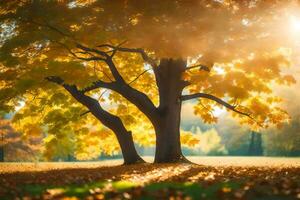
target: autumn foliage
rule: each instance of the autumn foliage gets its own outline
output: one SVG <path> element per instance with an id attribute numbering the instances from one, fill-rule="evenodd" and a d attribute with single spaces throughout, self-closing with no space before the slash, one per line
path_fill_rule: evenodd
<path id="1" fill-rule="evenodd" d="M 1 28 L 0 79 L 0 109 L 6 112 L 16 112 L 13 118 L 14 127 L 25 135 L 44 135 L 47 149 L 45 154 L 49 159 L 56 151 L 65 154 L 73 150 L 78 159 L 96 158 L 101 153 L 112 155 L 120 150 L 120 142 L 130 140 L 144 146 L 156 146 L 156 162 L 182 161 L 181 144 L 192 147 L 200 142 L 193 133 L 184 132 L 180 133 L 180 115 L 182 102 L 192 99 L 195 103 L 194 113 L 207 123 L 217 123 L 217 117 L 213 115 L 216 108 L 224 108 L 242 124 L 254 130 L 275 126 L 280 127 L 291 119 L 288 114 L 281 106 L 282 99 L 273 92 L 276 85 L 289 85 L 295 83 L 295 79 L 288 72 L 294 45 L 284 24 L 300 5 L 294 1 L 170 1 L 73 1 L 69 3 L 65 1 L 13 1 L 3 1 L 0 11 Z M 103 119 L 104 115 L 118 119 L 118 127 L 110 120 Z M 20 103 L 25 104 L 21 109 L 16 110 Z"/>

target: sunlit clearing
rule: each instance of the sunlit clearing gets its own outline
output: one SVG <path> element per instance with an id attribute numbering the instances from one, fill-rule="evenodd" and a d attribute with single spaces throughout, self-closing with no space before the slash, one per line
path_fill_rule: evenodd
<path id="1" fill-rule="evenodd" d="M 293 16 L 290 18 L 290 22 L 291 30 L 293 33 L 300 33 L 300 18 L 297 18 Z"/>

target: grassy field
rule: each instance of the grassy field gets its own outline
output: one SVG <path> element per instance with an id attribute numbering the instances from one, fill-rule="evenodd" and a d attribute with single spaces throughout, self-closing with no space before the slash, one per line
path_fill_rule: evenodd
<path id="1" fill-rule="evenodd" d="M 114 160 L 97 162 L 47 163 L 4 163 L 0 164 L 0 199 L 119 199 L 221 199 L 300 199 L 300 158 L 276 158 L 254 157 L 189 157 L 189 159 L 198 164 L 143 164 L 127 166 L 121 166 L 122 160 Z M 152 158 L 147 157 L 146 160 L 151 161 Z"/>

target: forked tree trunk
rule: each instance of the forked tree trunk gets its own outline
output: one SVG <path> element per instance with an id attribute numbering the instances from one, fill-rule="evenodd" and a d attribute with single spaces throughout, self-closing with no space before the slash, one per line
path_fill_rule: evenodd
<path id="1" fill-rule="evenodd" d="M 89 102 L 85 104 L 90 110 L 93 115 L 103 124 L 114 132 L 120 146 L 122 153 L 124 161 L 124 164 L 130 164 L 141 163 L 145 161 L 138 155 L 138 154 L 135 148 L 131 131 L 127 131 L 127 130 L 124 126 L 120 118 L 109 113 L 102 109 L 99 103 L 97 102 L 93 102 L 92 100 L 91 106 Z"/>
<path id="2" fill-rule="evenodd" d="M 159 91 L 160 102 L 159 109 L 159 119 L 153 124 L 155 129 L 156 135 L 156 144 L 155 161 L 156 163 L 175 162 L 183 162 L 187 161 L 183 155 L 181 150 L 180 135 L 180 128 L 181 106 L 180 96 L 181 96 L 183 88 L 184 88 L 186 83 L 182 79 L 182 74 L 184 71 L 186 66 L 186 62 L 181 59 L 176 60 L 170 59 L 162 59 L 159 66 L 154 69 L 157 84 Z"/>
<path id="3" fill-rule="evenodd" d="M 123 133 L 119 132 L 116 136 L 120 146 L 124 160 L 124 164 L 130 164 L 143 163 L 144 161 L 138 154 L 134 145 L 133 139 L 131 131 L 127 132 L 128 131 L 124 132 L 123 130 Z"/>
<path id="4" fill-rule="evenodd" d="M 121 149 L 124 160 L 124 164 L 128 164 L 141 163 L 145 161 L 138 155 L 138 154 L 135 148 L 131 132 L 126 129 L 123 124 L 120 118 L 104 110 L 101 106 L 98 101 L 90 97 L 85 95 L 78 91 L 76 87 L 64 84 L 63 86 L 71 93 L 74 98 L 87 107 L 94 116 L 104 125 L 113 131 L 115 135 L 116 136 Z"/>

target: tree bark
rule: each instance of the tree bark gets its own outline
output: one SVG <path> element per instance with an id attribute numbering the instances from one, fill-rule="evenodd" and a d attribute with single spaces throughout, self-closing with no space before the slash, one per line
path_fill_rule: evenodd
<path id="1" fill-rule="evenodd" d="M 103 109 L 97 100 L 94 99 L 81 93 L 74 92 L 76 88 L 67 86 L 64 87 L 73 95 L 74 99 L 75 98 L 89 109 L 94 116 L 104 125 L 110 129 L 114 132 L 116 136 L 120 146 L 124 160 L 124 164 L 131 164 L 144 162 L 144 161 L 138 154 L 135 148 L 131 132 L 127 131 L 122 122 L 120 118 L 116 116 L 111 114 Z"/>
<path id="2" fill-rule="evenodd" d="M 177 162 L 183 162 L 187 161 L 183 155 L 181 150 L 180 135 L 181 102 L 180 98 L 184 87 L 186 86 L 186 82 L 182 81 L 182 73 L 184 72 L 186 65 L 186 61 L 180 59 L 176 60 L 170 59 L 162 59 L 159 66 L 156 68 L 154 70 L 156 81 L 159 91 L 160 103 L 158 108 L 159 118 L 153 125 L 155 129 L 156 135 L 156 144 L 155 161 L 156 163 Z"/>
<path id="3" fill-rule="evenodd" d="M 84 94 L 84 93 L 77 89 L 76 85 L 71 85 L 65 84 L 63 80 L 59 77 L 53 77 L 47 77 L 47 81 L 48 80 L 63 86 L 75 99 L 83 105 L 87 107 L 92 114 L 105 126 L 113 131 L 114 135 L 115 134 L 121 149 L 124 160 L 124 164 L 129 164 L 140 163 L 145 162 L 138 154 L 135 148 L 131 132 L 126 129 L 122 122 L 120 118 L 110 113 L 103 109 L 97 100 Z"/>
<path id="4" fill-rule="evenodd" d="M 133 139 L 131 131 L 124 131 L 124 130 L 117 133 L 116 136 L 121 148 L 122 154 L 124 159 L 124 163 L 125 165 L 128 164 L 143 163 L 144 161 L 138 154 L 134 145 Z"/>

